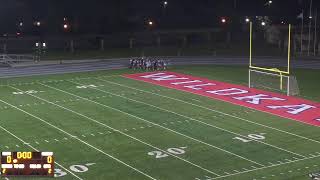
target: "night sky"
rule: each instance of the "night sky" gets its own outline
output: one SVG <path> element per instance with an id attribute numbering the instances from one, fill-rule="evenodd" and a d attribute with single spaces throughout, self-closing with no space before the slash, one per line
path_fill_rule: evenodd
<path id="1" fill-rule="evenodd" d="M 220 27 L 220 17 L 227 17 L 234 22 L 242 21 L 245 16 L 270 16 L 274 23 L 282 21 L 289 22 L 294 24 L 299 22 L 296 17 L 304 9 L 305 13 L 309 13 L 309 6 L 310 0 L 274 0 L 271 6 L 266 5 L 267 0 L 168 0 L 168 5 L 164 7 L 163 1 L 157 0 L 0 0 L 0 33 L 14 34 L 19 31 L 26 34 L 31 34 L 39 31 L 50 34 L 69 33 L 79 33 L 85 34 L 96 33 L 107 34 L 117 32 L 129 32 L 142 31 L 148 28 L 147 22 L 151 19 L 154 23 L 154 29 L 184 29 L 211 28 Z M 314 9 L 320 6 L 320 0 L 314 0 Z M 70 25 L 70 29 L 64 30 L 62 25 L 66 23 Z M 42 26 L 36 27 L 33 23 L 40 20 Z M 19 27 L 19 22 L 23 22 L 23 26 Z M 64 16 L 68 19 L 63 20 Z"/>

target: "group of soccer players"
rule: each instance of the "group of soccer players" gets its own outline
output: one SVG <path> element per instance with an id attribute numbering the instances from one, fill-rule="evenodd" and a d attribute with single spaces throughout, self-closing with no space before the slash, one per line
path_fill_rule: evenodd
<path id="1" fill-rule="evenodd" d="M 135 69 L 140 69 L 149 71 L 166 70 L 167 68 L 168 63 L 164 60 L 159 59 L 143 58 L 138 58 L 136 59 L 131 59 L 130 62 L 129 68 L 132 69 L 137 70 Z"/>

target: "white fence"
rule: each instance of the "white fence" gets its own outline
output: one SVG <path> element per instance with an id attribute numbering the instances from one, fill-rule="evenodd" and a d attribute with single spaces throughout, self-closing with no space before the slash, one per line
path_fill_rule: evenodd
<path id="1" fill-rule="evenodd" d="M 35 61 L 35 57 L 33 55 L 21 54 L 0 54 L 0 63 L 9 65 L 10 66 L 14 65 L 12 64 L 17 64 L 25 62 L 31 62 Z"/>

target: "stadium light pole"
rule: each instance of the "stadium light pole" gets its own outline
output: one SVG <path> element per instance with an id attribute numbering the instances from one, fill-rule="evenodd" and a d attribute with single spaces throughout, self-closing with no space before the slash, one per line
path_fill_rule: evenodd
<path id="1" fill-rule="evenodd" d="M 310 52 L 311 40 L 311 32 L 312 18 L 312 10 L 313 0 L 310 0 L 310 5 L 309 9 L 310 7 L 309 12 L 309 27 L 308 42 L 308 54 L 306 55 L 310 56 Z"/>
<path id="2" fill-rule="evenodd" d="M 162 4 L 162 9 L 163 13 L 162 11 L 163 15 L 166 15 L 167 8 L 168 4 L 168 1 L 163 1 Z"/>
<path id="3" fill-rule="evenodd" d="M 166 8 L 168 4 L 168 1 L 164 1 L 163 3 L 163 7 Z"/>
<path id="4" fill-rule="evenodd" d="M 263 5 L 271 7 L 270 6 L 272 5 L 273 1 L 271 0 L 269 0 Z"/>

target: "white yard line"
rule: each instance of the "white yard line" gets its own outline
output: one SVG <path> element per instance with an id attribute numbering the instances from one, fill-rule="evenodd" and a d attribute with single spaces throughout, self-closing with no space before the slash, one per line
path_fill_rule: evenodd
<path id="1" fill-rule="evenodd" d="M 114 96 L 121 97 L 121 98 L 135 102 L 149 106 L 160 110 L 174 114 L 187 119 L 197 122 L 206 126 L 209 126 L 223 131 L 226 132 L 239 136 L 246 138 L 259 143 L 272 147 L 285 152 L 296 155 L 296 156 L 305 157 L 305 156 L 282 148 L 277 146 L 266 143 L 262 141 L 257 140 L 253 138 L 248 137 L 234 132 L 230 131 L 226 129 L 215 126 L 193 118 L 191 117 L 180 114 L 173 111 L 172 111 L 152 105 L 151 104 L 136 100 L 130 98 L 117 94 L 112 93 L 108 91 L 107 91 L 92 87 L 89 88 L 94 89 L 98 91 L 113 95 Z M 77 83 L 75 82 L 74 83 L 82 85 L 80 84 L 82 83 Z"/>
<path id="2" fill-rule="evenodd" d="M 104 78 L 115 77 L 119 77 L 122 75 L 118 74 L 120 75 L 112 75 L 100 76 L 84 77 L 80 78 L 82 77 L 69 78 L 65 79 L 58 79 L 44 80 L 46 81 L 40 80 L 36 81 L 24 82 L 20 82 L 5 84 L 0 85 L 0 87 L 13 86 L 30 85 L 34 85 L 36 83 L 47 83 L 62 82 L 72 80 L 77 80 L 92 79 L 100 77 L 106 77 Z"/>
<path id="3" fill-rule="evenodd" d="M 140 120 L 167 130 L 174 133 L 182 136 L 197 142 L 214 148 L 219 150 L 237 157 L 250 162 L 256 164 L 260 166 L 264 166 L 264 165 L 252 160 L 248 159 L 244 157 L 231 152 L 213 145 L 202 141 L 186 135 L 176 131 L 160 125 L 153 122 L 149 121 L 145 119 L 134 115 L 120 110 L 92 100 L 74 94 L 51 86 L 43 84 L 40 83 L 40 84 L 49 88 L 54 89 L 61 92 L 71 95 L 78 98 L 83 99 L 88 101 L 113 110 L 129 116 Z"/>
<path id="4" fill-rule="evenodd" d="M 114 131 L 119 133 L 136 141 L 153 148 L 169 155 L 185 162 L 189 164 L 205 171 L 211 174 L 218 176 L 220 176 L 220 175 L 216 173 L 189 161 L 173 154 L 159 148 L 141 140 L 125 133 L 117 129 L 111 127 L 103 123 L 92 118 L 70 109 L 54 103 L 47 100 L 39 97 L 32 94 L 26 94 L 28 95 L 38 99 L 46 102 L 53 105 L 70 112 L 78 115 L 89 120 L 107 128 Z M 7 86 L 16 90 L 21 91 L 20 89 L 11 86 Z M 118 111 L 119 112 L 121 111 L 114 108 L 113 109 Z M 80 100 L 81 99 L 83 98 L 79 96 Z M 76 137 L 72 137 L 77 139 L 79 139 Z M 90 101 L 92 100 L 87 99 Z M 39 84 L 41 84 L 40 82 Z"/>
<path id="5" fill-rule="evenodd" d="M 270 129 L 287 134 L 297 137 L 320 144 L 320 141 L 316 140 L 306 137 L 292 133 L 276 128 L 262 124 L 246 119 L 233 115 L 217 110 L 213 109 L 203 106 L 189 102 L 179 99 L 163 95 L 152 92 L 139 89 L 125 85 L 113 82 L 108 81 L 103 79 L 97 78 L 96 79 L 114 84 L 131 89 L 146 93 L 155 95 L 161 97 L 184 103 L 185 104 L 187 104 L 214 112 L 219 114 L 237 119 L 243 121 L 253 124 Z"/>
<path id="6" fill-rule="evenodd" d="M 9 134 L 20 141 L 24 144 L 36 151 L 39 152 L 39 150 L 33 147 L 33 146 L 26 142 L 25 141 L 14 134 L 12 133 L 11 132 L 0 125 L 0 129 L 1 129 Z M 83 179 L 76 175 L 72 172 L 57 162 L 55 160 L 55 164 L 56 164 L 63 169 L 69 173 L 77 179 L 82 180 L 83 180 Z"/>
<path id="7" fill-rule="evenodd" d="M 88 146 L 97 151 L 114 160 L 122 164 L 139 173 L 149 178 L 154 180 L 156 179 L 151 176 L 124 162 L 101 150 L 86 142 L 71 134 L 61 129 L 46 121 L 41 118 L 34 115 L 15 106 L 7 102 L 0 99 L 0 103 L 1 102 L 9 106 L 13 107 L 13 108 L 22 112 L 36 119 L 41 121 L 42 122 L 67 135 L 75 139 Z"/>
<path id="8" fill-rule="evenodd" d="M 288 162 L 285 162 L 281 164 L 279 164 L 268 166 L 263 167 L 250 170 L 244 171 L 237 173 L 226 175 L 218 177 L 213 178 L 211 179 L 207 179 L 210 180 L 219 179 L 228 177 L 232 176 L 239 175 L 247 173 L 252 172 L 259 170 L 263 170 L 264 169 L 275 167 L 283 165 L 285 165 L 297 162 L 302 161 L 318 158 L 320 157 L 320 154 L 319 156 L 306 158 L 301 159 Z"/>

